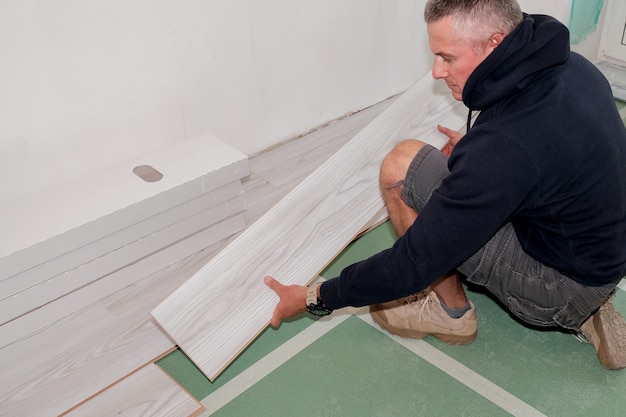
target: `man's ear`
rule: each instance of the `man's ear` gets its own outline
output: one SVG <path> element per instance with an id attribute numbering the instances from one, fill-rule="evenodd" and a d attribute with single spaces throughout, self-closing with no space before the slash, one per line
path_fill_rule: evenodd
<path id="1" fill-rule="evenodd" d="M 498 46 L 503 40 L 505 36 L 504 35 L 500 33 L 497 33 L 492 35 L 489 41 L 489 45 L 493 47 L 494 48 Z"/>

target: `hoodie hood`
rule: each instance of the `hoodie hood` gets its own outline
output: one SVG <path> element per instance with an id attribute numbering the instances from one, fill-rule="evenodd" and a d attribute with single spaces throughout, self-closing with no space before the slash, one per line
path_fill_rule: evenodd
<path id="1" fill-rule="evenodd" d="M 468 79 L 463 91 L 463 102 L 471 110 L 483 110 L 500 100 L 515 94 L 534 82 L 535 75 L 550 67 L 560 65 L 567 61 L 570 50 L 568 29 L 557 20 L 549 16 L 524 14 L 524 19 L 516 29 L 504 38 L 502 42 L 474 71 Z"/>

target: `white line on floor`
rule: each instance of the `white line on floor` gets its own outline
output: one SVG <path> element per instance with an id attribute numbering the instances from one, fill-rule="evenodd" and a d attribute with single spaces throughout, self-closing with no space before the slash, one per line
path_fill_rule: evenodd
<path id="1" fill-rule="evenodd" d="M 321 337 L 350 317 L 350 313 L 346 311 L 334 313 L 332 317 L 320 319 L 248 368 L 201 401 L 206 408 L 198 417 L 208 417 L 273 371 Z"/>
<path id="2" fill-rule="evenodd" d="M 355 315 L 391 338 L 395 341 L 446 373 L 498 406 L 515 416 L 526 417 L 546 417 L 545 415 L 531 406 L 469 368 L 422 340 L 408 339 L 395 336 L 383 330 L 374 322 L 366 309 L 361 309 L 361 311 L 355 311 Z"/>
<path id="3" fill-rule="evenodd" d="M 366 309 L 347 309 L 342 313 L 335 313 L 331 318 L 321 319 L 286 342 L 282 345 L 205 398 L 201 402 L 206 408 L 198 417 L 208 417 L 241 394 L 284 363 L 354 314 L 395 341 L 454 378 L 498 406 L 515 416 L 526 417 L 546 417 L 545 415 L 513 395 L 439 350 L 422 340 L 407 339 L 394 336 L 382 330 L 371 319 Z"/>

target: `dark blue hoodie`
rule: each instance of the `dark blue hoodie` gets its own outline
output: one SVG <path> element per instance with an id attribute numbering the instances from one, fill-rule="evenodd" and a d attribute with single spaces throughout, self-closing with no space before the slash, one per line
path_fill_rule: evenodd
<path id="1" fill-rule="evenodd" d="M 626 259 L 626 131 L 618 113 L 607 80 L 590 62 L 570 50 L 568 29 L 550 16 L 525 15 L 523 22 L 476 68 L 467 81 L 463 93 L 463 103 L 472 111 L 481 111 L 475 123 L 454 149 L 449 159 L 450 174 L 434 193 L 416 221 L 392 248 L 345 269 L 339 277 L 328 281 L 321 288 L 322 300 L 331 308 L 366 305 L 388 301 L 423 290 L 438 278 L 456 268 L 485 244 L 504 224 L 511 222 L 525 251 L 538 260 L 579 282 L 589 285 L 600 285 L 615 281 L 625 275 Z"/>

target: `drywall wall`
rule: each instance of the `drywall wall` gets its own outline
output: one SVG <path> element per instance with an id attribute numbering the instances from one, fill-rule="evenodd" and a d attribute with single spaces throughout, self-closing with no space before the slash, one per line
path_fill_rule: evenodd
<path id="1" fill-rule="evenodd" d="M 425 0 L 85 0 L 23 0 L 0 2 L 0 176 L 2 191 L 0 204 L 76 178 L 94 170 L 208 132 L 250 155 L 351 111 L 355 111 L 404 90 L 430 70 L 431 59 L 422 17 Z M 552 14 L 565 20 L 569 16 L 571 0 L 520 0 L 525 11 Z"/>
<path id="2" fill-rule="evenodd" d="M 430 59 L 421 20 L 425 0 L 205 0 L 25 0 L 0 3 L 0 175 L 4 197 L 14 198 L 62 182 L 92 170 L 208 131 L 249 155 L 352 111 L 357 110 L 404 90 L 428 70 Z"/>
<path id="3" fill-rule="evenodd" d="M 567 25 L 569 24 L 573 0 L 517 0 L 525 13 L 545 14 L 553 16 L 562 22 Z"/>

